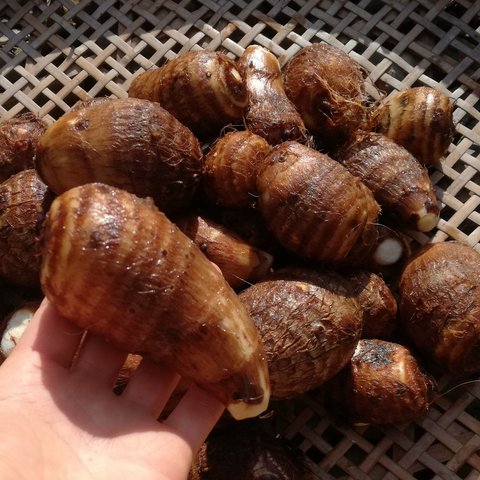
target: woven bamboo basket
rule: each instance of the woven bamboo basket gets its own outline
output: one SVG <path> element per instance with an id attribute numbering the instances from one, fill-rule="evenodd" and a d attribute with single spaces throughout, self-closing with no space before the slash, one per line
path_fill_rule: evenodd
<path id="1" fill-rule="evenodd" d="M 283 64 L 304 45 L 321 41 L 340 47 L 362 65 L 369 75 L 367 90 L 373 98 L 412 86 L 426 85 L 436 87 L 447 93 L 454 103 L 455 135 L 441 166 L 430 173 L 442 208 L 438 228 L 429 235 L 415 234 L 414 241 L 421 243 L 454 239 L 480 249 L 480 2 L 472 0 L 364 0 L 353 2 L 342 0 L 219 0 L 152 1 L 148 0 L 5 0 L 0 3 L 0 117 L 4 119 L 31 110 L 51 123 L 79 101 L 98 96 L 124 97 L 134 75 L 188 50 L 202 48 L 223 51 L 235 59 L 250 43 L 258 43 L 274 52 Z M 416 422 L 385 427 L 371 426 L 353 428 L 333 422 L 314 393 L 300 398 L 281 409 L 279 422 L 283 435 L 304 452 L 314 479 L 480 479 L 480 384 L 474 382 L 447 393 L 436 402 L 425 416 Z M 439 387 L 446 390 L 450 379 L 440 379 Z"/>

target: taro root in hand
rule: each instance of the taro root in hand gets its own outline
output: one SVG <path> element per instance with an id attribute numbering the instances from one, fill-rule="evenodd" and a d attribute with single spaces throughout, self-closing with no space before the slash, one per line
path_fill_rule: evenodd
<path id="1" fill-rule="evenodd" d="M 260 331 L 266 354 L 270 375 L 272 398 L 279 400 L 293 398 L 319 386 L 338 372 L 349 360 L 361 335 L 362 323 L 362 312 L 356 300 L 350 283 L 334 272 L 322 273 L 306 270 L 297 269 L 281 271 L 241 292 L 239 297 Z"/>
<path id="2" fill-rule="evenodd" d="M 130 97 L 142 98 L 157 102 L 200 137 L 208 137 L 218 133 L 222 128 L 230 124 L 237 125 L 243 124 L 243 110 L 247 104 L 247 97 L 243 80 L 236 66 L 235 62 L 223 53 L 202 50 L 186 52 L 159 68 L 155 68 L 147 71 L 134 78 L 128 92 Z"/>
<path id="3" fill-rule="evenodd" d="M 409 151 L 423 165 L 432 165 L 438 162 L 447 150 L 453 136 L 454 128 L 452 115 L 453 106 L 448 96 L 436 89 L 429 87 L 415 87 L 396 93 L 372 114 L 372 129 L 384 134 Z"/>
<path id="4" fill-rule="evenodd" d="M 349 145 L 336 154 L 335 158 L 339 161 L 354 175 L 360 178 L 372 192 L 376 200 L 387 213 L 394 214 L 405 227 L 423 232 L 429 232 L 438 224 L 439 212 L 436 195 L 427 171 L 407 150 L 384 135 L 373 133 L 367 133 L 359 136 Z"/>
<path id="5" fill-rule="evenodd" d="M 480 254 L 471 247 L 457 242 L 444 242 L 427 245 L 414 255 L 406 265 L 399 282 L 399 314 L 401 322 L 414 345 L 431 361 L 443 370 L 459 376 L 480 373 Z"/>
<path id="6" fill-rule="evenodd" d="M 248 104 L 245 114 L 245 123 L 248 130 L 264 138 L 272 145 L 290 140 L 294 140 L 304 143 L 307 139 L 307 132 L 303 120 L 293 104 L 288 98 L 283 87 L 283 81 L 280 64 L 275 56 L 266 49 L 258 45 L 249 45 L 238 61 L 238 67 L 244 79 L 248 96 Z"/>
<path id="7" fill-rule="evenodd" d="M 107 339 L 120 348 L 164 364 L 209 391 L 225 404 L 235 418 L 254 417 L 266 409 L 269 398 L 268 371 L 259 334 L 237 296 L 220 273 L 192 241 L 167 219 L 154 205 L 150 199 L 142 199 L 120 189 L 97 183 L 73 188 L 59 196 L 52 204 L 45 222 L 41 282 L 44 293 L 60 314 L 84 328 Z"/>
<path id="8" fill-rule="evenodd" d="M 359 178 L 354 176 L 343 166 L 326 155 L 304 145 L 292 141 L 277 145 L 265 158 L 257 177 L 257 187 L 259 194 L 259 207 L 268 226 L 280 243 L 289 250 L 305 258 L 336 265 L 345 264 L 361 265 L 362 261 L 369 261 L 376 256 L 383 244 L 378 242 L 380 237 L 376 224 L 380 209 L 372 194 Z M 402 257 L 402 245 L 395 245 L 396 254 L 392 257 L 388 251 L 384 253 L 384 266 L 396 262 Z"/>
<path id="9" fill-rule="evenodd" d="M 360 339 L 353 355 L 345 368 L 326 385 L 326 389 L 333 408 L 338 410 L 339 415 L 346 417 L 350 422 L 357 424 L 388 424 L 412 421 L 421 417 L 430 407 L 435 389 L 435 384 L 432 378 L 424 372 L 416 359 L 406 347 L 395 343 L 376 339 Z"/>
<path id="10" fill-rule="evenodd" d="M 4 181 L 14 174 L 26 169 L 30 169 L 34 167 L 34 159 L 36 148 L 40 138 L 46 129 L 46 124 L 30 112 L 4 121 L 0 125 L 0 182 Z"/>
<path id="11" fill-rule="evenodd" d="M 202 182 L 203 188 L 208 197 L 217 204 L 228 207 L 250 207 L 254 205 L 257 197 L 256 184 L 257 167 L 271 148 L 267 141 L 261 137 L 249 131 L 234 131 L 226 134 L 218 139 L 213 145 L 209 152 L 205 155 Z"/>
<path id="12" fill-rule="evenodd" d="M 219 224 L 204 216 L 190 214 L 176 219 L 176 225 L 196 244 L 209 260 L 216 264 L 229 284 L 233 288 L 240 288 L 260 279 L 268 273 L 274 259 L 270 254 L 250 245 L 236 234 Z"/>
<path id="13" fill-rule="evenodd" d="M 367 111 L 364 105 L 364 82 L 363 73 L 358 63 L 340 49 L 323 43 L 315 43 L 300 50 L 283 68 L 284 87 L 288 97 L 298 109 L 309 131 L 313 133 L 319 146 L 328 150 L 339 146 L 345 141 L 359 128 L 366 123 Z"/>
<path id="14" fill-rule="evenodd" d="M 26 169 L 12 176 L 0 185 L 0 276 L 15 284 L 33 288 L 39 286 L 40 252 L 38 241 L 43 220 L 53 196 L 46 185 L 42 182 L 34 169 Z"/>
<path id="15" fill-rule="evenodd" d="M 36 161 L 37 170 L 44 181 L 55 193 L 59 194 L 73 187 L 92 182 L 106 183 L 123 189 L 142 197 L 149 196 L 153 198 L 157 206 L 167 214 L 181 210 L 188 204 L 200 180 L 203 160 L 199 142 L 189 130 L 158 104 L 146 100 L 132 99 L 111 99 L 107 101 L 89 103 L 66 114 L 49 127 L 39 143 Z"/>

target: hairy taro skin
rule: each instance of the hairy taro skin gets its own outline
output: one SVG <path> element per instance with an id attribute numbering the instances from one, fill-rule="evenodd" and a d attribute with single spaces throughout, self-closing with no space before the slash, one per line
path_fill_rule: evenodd
<path id="1" fill-rule="evenodd" d="M 429 87 L 415 87 L 395 93 L 381 106 L 372 115 L 372 129 L 384 134 L 409 151 L 423 165 L 432 165 L 438 162 L 446 152 L 452 139 L 455 128 L 453 122 L 453 105 L 448 96 L 436 89 Z"/>
<path id="2" fill-rule="evenodd" d="M 459 376 L 480 373 L 480 254 L 471 247 L 457 242 L 441 242 L 425 246 L 407 263 L 399 282 L 399 313 L 400 319 L 410 339 L 427 358 L 443 370 Z"/>
<path id="3" fill-rule="evenodd" d="M 41 180 L 34 169 L 27 169 L 13 175 L 8 179 L 0 184 L 0 276 L 15 284 L 30 287 L 39 287 L 40 253 L 40 248 L 38 244 L 38 238 L 41 232 L 41 226 L 47 211 L 53 198 L 52 192 L 48 188 Z"/>
<path id="4" fill-rule="evenodd" d="M 256 202 L 257 197 L 256 180 L 258 166 L 271 148 L 267 140 L 247 130 L 229 132 L 219 138 L 205 155 L 202 180 L 202 187 L 206 194 L 213 202 L 226 207 L 252 207 Z"/>
<path id="5" fill-rule="evenodd" d="M 358 343 L 352 358 L 341 372 L 327 385 L 332 406 L 343 416 L 353 423 L 362 424 L 368 423 L 377 424 L 388 424 L 413 421 L 424 415 L 429 408 L 432 401 L 436 386 L 432 378 L 424 372 L 414 356 L 406 347 L 392 342 L 376 339 L 361 339 Z"/>
<path id="6" fill-rule="evenodd" d="M 3 182 L 11 176 L 23 170 L 34 168 L 34 159 L 38 142 L 48 126 L 45 123 L 32 113 L 26 113 L 4 121 L 0 123 L 0 182 Z"/>
<path id="7" fill-rule="evenodd" d="M 247 129 L 256 134 L 266 139 L 272 146 L 292 139 L 303 143 L 307 142 L 307 131 L 301 116 L 287 96 L 284 89 L 281 68 L 277 58 L 268 50 L 258 45 L 251 45 L 245 49 L 237 64 L 240 72 L 243 76 L 248 96 L 248 104 L 244 116 Z"/>
<path id="8" fill-rule="evenodd" d="M 105 101 L 93 101 L 85 104 L 64 115 L 47 129 L 40 141 L 36 159 L 36 167 L 41 177 L 54 192 L 59 194 L 75 186 L 93 182 L 100 182 L 124 189 L 139 196 L 151 196 L 161 210 L 168 214 L 185 209 L 200 182 L 203 158 L 199 142 L 189 130 L 158 104 L 146 100 L 132 99 L 110 99 Z"/>
<path id="9" fill-rule="evenodd" d="M 241 292 L 239 296 L 260 332 L 264 346 L 270 374 L 272 397 L 278 400 L 292 398 L 320 386 L 339 371 L 349 360 L 361 335 L 362 323 L 362 313 L 349 283 L 339 275 L 333 272 L 318 272 L 297 269 L 288 271 L 281 271 Z"/>
<path id="10" fill-rule="evenodd" d="M 133 79 L 128 92 L 130 97 L 147 99 L 159 103 L 175 117 L 194 132 L 198 136 L 203 138 L 217 134 L 224 127 L 231 124 L 236 125 L 243 125 L 243 110 L 247 104 L 247 96 L 243 79 L 237 69 L 235 62 L 223 53 L 203 50 L 186 52 L 171 60 L 159 68 L 148 70 Z"/>
<path id="11" fill-rule="evenodd" d="M 280 243 L 293 252 L 303 257 L 322 262 L 337 264 L 348 261 L 353 257 L 356 262 L 362 255 L 367 256 L 377 237 L 375 223 L 380 210 L 371 193 L 359 179 L 348 172 L 346 168 L 326 155 L 292 140 L 276 146 L 265 158 L 257 178 L 257 187 L 259 194 L 259 207 L 268 226 Z M 355 257 L 348 256 L 355 250 Z"/>
<path id="12" fill-rule="evenodd" d="M 328 150 L 339 146 L 367 121 L 367 110 L 364 106 L 364 82 L 363 73 L 360 65 L 347 54 L 336 47 L 323 43 L 315 43 L 302 49 L 286 63 L 282 70 L 285 92 L 300 113 L 308 130 L 316 136 L 316 141 L 319 145 Z"/>
<path id="13" fill-rule="evenodd" d="M 53 202 L 45 222 L 41 274 L 42 290 L 61 315 L 96 334 L 103 336 L 120 348 L 164 364 L 211 392 L 225 404 L 235 418 L 257 415 L 267 407 L 269 395 L 268 373 L 259 334 L 238 298 L 219 272 L 194 244 L 154 206 L 150 199 L 142 199 L 120 189 L 97 183 L 74 188 L 62 194 Z"/>
<path id="14" fill-rule="evenodd" d="M 372 192 L 377 202 L 381 205 L 385 212 L 396 215 L 405 227 L 424 232 L 431 230 L 436 226 L 439 216 L 439 209 L 435 192 L 427 171 L 408 151 L 384 135 L 373 133 L 358 135 L 353 142 L 338 152 L 335 156 L 352 174 L 360 178 Z"/>

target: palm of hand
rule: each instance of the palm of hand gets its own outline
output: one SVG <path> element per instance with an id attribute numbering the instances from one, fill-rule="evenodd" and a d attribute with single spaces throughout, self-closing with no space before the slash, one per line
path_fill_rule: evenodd
<path id="1" fill-rule="evenodd" d="M 165 479 L 186 479 L 193 455 L 223 411 L 223 406 L 196 386 L 190 389 L 170 416 L 162 424 L 156 420 L 177 383 L 179 376 L 166 369 L 143 361 L 121 396 L 113 395 L 112 386 L 126 355 L 98 338 L 88 335 L 71 369 L 71 360 L 81 339 L 81 332 L 56 314 L 48 304 L 44 303 L 12 354 L 0 369 L 0 428 L 9 433 L 0 444 L 0 479 L 104 479 L 108 478 Z"/>

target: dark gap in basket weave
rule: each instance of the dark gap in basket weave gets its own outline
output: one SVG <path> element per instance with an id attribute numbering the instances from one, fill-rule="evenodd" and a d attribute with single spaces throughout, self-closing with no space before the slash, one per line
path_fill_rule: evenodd
<path id="1" fill-rule="evenodd" d="M 435 473 L 430 470 L 424 469 L 418 471 L 414 474 L 414 478 L 418 480 L 430 480 L 434 478 L 435 477 Z"/>
<path id="2" fill-rule="evenodd" d="M 329 474 L 335 478 L 347 478 L 347 473 L 337 465 L 334 465 L 328 472 Z"/>
<path id="3" fill-rule="evenodd" d="M 381 0 L 371 0 L 368 4 L 364 6 L 364 10 L 369 13 L 373 15 L 380 11 L 385 5 L 385 2 Z"/>
<path id="4" fill-rule="evenodd" d="M 451 1 L 445 8 L 445 12 L 446 12 L 457 18 L 461 18 L 467 11 L 467 8 L 459 3 L 454 1 Z"/>
<path id="5" fill-rule="evenodd" d="M 367 457 L 367 453 L 355 443 L 353 443 L 344 455 L 346 458 L 356 465 L 358 465 Z"/>
<path id="6" fill-rule="evenodd" d="M 305 452 L 305 455 L 311 460 L 315 463 L 319 463 L 325 458 L 325 454 L 319 450 L 319 449 L 312 445 L 312 446 L 308 448 Z"/>
<path id="7" fill-rule="evenodd" d="M 322 438 L 326 440 L 330 445 L 334 447 L 335 446 L 343 439 L 343 433 L 341 433 L 338 429 L 333 426 L 329 425 L 322 433 Z"/>
<path id="8" fill-rule="evenodd" d="M 468 236 L 469 235 L 473 233 L 478 227 L 478 225 L 474 222 L 467 218 L 459 225 L 456 227 L 463 233 Z"/>

